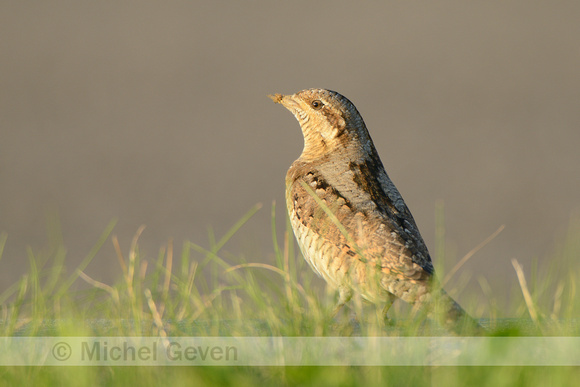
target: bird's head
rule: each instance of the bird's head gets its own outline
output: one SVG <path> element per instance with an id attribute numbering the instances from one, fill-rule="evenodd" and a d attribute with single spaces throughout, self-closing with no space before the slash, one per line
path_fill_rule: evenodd
<path id="1" fill-rule="evenodd" d="M 362 118 L 356 108 L 347 98 L 336 92 L 324 89 L 307 89 L 291 95 L 274 94 L 268 96 L 275 102 L 281 104 L 293 113 L 300 125 L 304 136 L 304 149 L 300 158 L 312 160 L 334 153 L 370 151 L 373 146 Z"/>

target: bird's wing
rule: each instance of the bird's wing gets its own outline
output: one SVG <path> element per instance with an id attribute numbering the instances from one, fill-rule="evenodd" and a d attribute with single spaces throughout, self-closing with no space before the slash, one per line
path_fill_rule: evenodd
<path id="1" fill-rule="evenodd" d="M 417 264 L 430 274 L 435 272 L 429 252 L 412 215 L 399 192 L 386 173 L 377 154 L 360 162 L 350 164 L 350 169 L 354 175 L 353 179 L 363 190 L 369 194 L 373 205 L 369 215 L 373 218 L 373 222 L 384 224 L 386 230 L 390 233 L 397 236 L 396 240 L 405 246 L 402 254 L 407 255 Z M 378 244 L 382 243 L 379 236 Z"/>
<path id="2" fill-rule="evenodd" d="M 311 166 L 303 165 L 296 165 L 289 170 L 287 178 L 287 199 L 300 222 L 322 236 L 348 255 L 356 256 L 360 259 L 372 261 L 374 265 L 405 278 L 417 279 L 431 276 L 434 271 L 429 254 L 412 217 L 403 201 L 403 209 L 392 196 L 398 194 L 397 190 L 386 193 L 376 179 L 369 181 L 366 176 L 354 174 L 355 178 L 368 183 L 363 189 L 370 194 L 372 203 L 364 206 L 357 202 L 361 195 L 356 195 L 353 190 L 341 192 L 340 188 L 328 181 L 323 172 Z M 329 211 L 334 217 L 328 215 Z"/>

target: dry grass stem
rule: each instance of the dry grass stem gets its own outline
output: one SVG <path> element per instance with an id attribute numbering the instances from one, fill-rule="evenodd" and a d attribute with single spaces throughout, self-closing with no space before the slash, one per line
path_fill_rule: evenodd
<path id="1" fill-rule="evenodd" d="M 444 278 L 442 282 L 443 288 L 449 281 L 464 264 L 474 255 L 486 245 L 499 235 L 505 227 L 505 225 L 501 225 L 498 229 L 482 242 L 477 246 L 468 252 L 450 271 Z"/>
<path id="2" fill-rule="evenodd" d="M 516 259 L 512 259 L 511 261 L 514 268 L 516 272 L 522 293 L 527 307 L 530 315 L 533 321 L 537 324 L 539 324 L 538 314 L 533 301 L 531 294 L 530 294 L 522 267 Z"/>

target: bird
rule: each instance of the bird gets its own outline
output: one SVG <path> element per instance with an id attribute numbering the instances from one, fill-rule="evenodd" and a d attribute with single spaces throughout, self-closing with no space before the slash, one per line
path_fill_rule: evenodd
<path id="1" fill-rule="evenodd" d="M 411 213 L 399 192 L 387 174 L 361 115 L 351 101 L 334 90 L 306 89 L 290 95 L 276 94 L 268 95 L 272 100 L 289 110 L 299 122 L 304 139 L 304 147 L 298 159 L 293 162 L 287 172 L 285 196 L 289 219 L 300 250 L 311 268 L 333 288 L 338 291 L 338 301 L 332 315 L 337 314 L 355 293 L 382 309 L 383 318 L 388 322 L 387 313 L 395 299 L 402 299 L 418 310 L 427 308 L 432 316 L 435 309 L 440 310 L 439 321 L 446 327 L 458 332 L 467 327 L 479 330 L 479 325 L 438 283 L 430 254 Z"/>

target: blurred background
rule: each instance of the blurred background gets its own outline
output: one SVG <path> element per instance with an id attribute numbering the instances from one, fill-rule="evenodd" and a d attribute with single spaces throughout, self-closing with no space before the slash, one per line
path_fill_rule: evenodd
<path id="1" fill-rule="evenodd" d="M 517 280 L 510 259 L 517 258 L 528 272 L 533 260 L 550 260 L 569 223 L 580 211 L 580 3 L 576 1 L 541 2 L 517 1 L 358 2 L 304 1 L 283 2 L 163 1 L 87 2 L 55 1 L 1 1 L 0 7 L 0 231 L 9 235 L 0 264 L 0 292 L 28 271 L 28 247 L 39 252 L 47 245 L 47 220 L 56 214 L 60 222 L 70 271 L 83 259 L 112 219 L 119 219 L 114 231 L 125 254 L 139 225 L 147 225 L 140 239 L 141 254 L 152 261 L 169 238 L 174 238 L 178 251 L 184 239 L 208 246 L 208 226 L 218 238 L 257 202 L 265 205 L 223 249 L 248 261 L 274 263 L 270 223 L 271 202 L 278 202 L 278 226 L 285 225 L 284 179 L 287 168 L 300 153 L 303 145 L 300 128 L 291 114 L 265 97 L 270 93 L 292 93 L 310 87 L 330 88 L 347 96 L 363 115 L 385 167 L 408 204 L 434 256 L 436 233 L 436 207 L 443 202 L 448 267 L 504 224 L 506 229 L 461 269 L 466 273 L 485 277 L 499 294 Z M 94 278 L 109 283 L 122 276 L 110 239 L 85 271 Z"/>

